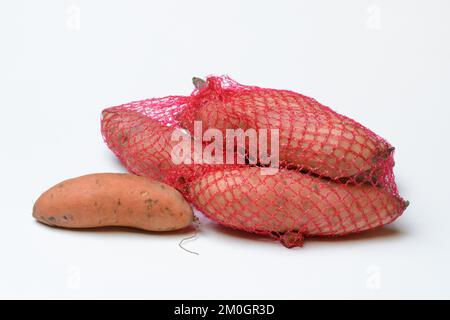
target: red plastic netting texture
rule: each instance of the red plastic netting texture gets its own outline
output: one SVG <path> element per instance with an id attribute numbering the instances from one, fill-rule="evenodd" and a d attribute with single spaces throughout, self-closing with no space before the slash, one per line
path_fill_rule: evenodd
<path id="1" fill-rule="evenodd" d="M 400 216 L 408 204 L 398 193 L 393 174 L 393 147 L 385 140 L 355 121 L 337 113 L 313 99 L 291 91 L 270 89 L 242 85 L 225 76 L 219 77 L 210 76 L 206 82 L 195 79 L 196 88 L 190 96 L 174 96 L 140 101 L 106 109 L 102 113 L 102 134 L 106 143 L 130 172 L 162 181 L 176 187 L 198 209 L 208 217 L 223 225 L 245 231 L 269 235 L 280 240 L 287 247 L 302 245 L 303 237 L 322 236 L 338 236 L 362 231 L 382 226 L 393 221 Z M 239 145 L 236 128 L 247 134 Z M 277 155 L 276 167 L 266 156 Z M 180 141 L 189 146 L 180 149 Z M 256 137 L 258 143 L 252 144 L 251 139 Z M 277 170 L 264 170 L 275 166 Z M 265 139 L 266 144 L 258 144 Z M 232 150 L 232 157 L 227 157 Z"/>

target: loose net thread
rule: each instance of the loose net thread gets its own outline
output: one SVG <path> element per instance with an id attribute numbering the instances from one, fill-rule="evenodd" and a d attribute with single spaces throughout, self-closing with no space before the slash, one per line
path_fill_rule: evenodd
<path id="1" fill-rule="evenodd" d="M 313 99 L 291 91 L 259 88 L 255 86 L 244 86 L 225 76 L 219 77 L 212 76 L 189 96 L 173 96 L 157 99 L 149 99 L 106 109 L 102 113 L 102 134 L 105 142 L 130 172 L 167 183 L 175 187 L 205 215 L 223 225 L 244 231 L 268 235 L 282 241 L 285 246 L 292 247 L 302 245 L 304 237 L 321 236 L 339 236 L 363 231 L 382 226 L 393 221 L 401 215 L 408 203 L 403 200 L 398 193 L 393 172 L 394 160 L 394 149 L 388 142 L 355 121 L 337 113 Z M 204 148 L 209 144 L 194 135 L 194 121 L 201 122 L 203 131 L 216 128 L 226 138 L 231 138 L 226 129 L 279 129 L 279 172 L 273 175 L 261 175 L 262 160 L 258 155 L 253 159 L 249 157 L 250 146 L 247 140 L 243 149 L 237 151 L 244 154 L 246 162 L 241 164 L 203 164 L 193 163 L 197 154 L 192 146 L 190 155 L 178 155 L 182 163 L 174 164 L 172 151 L 178 142 L 172 139 L 174 133 L 188 141 L 200 143 Z"/>

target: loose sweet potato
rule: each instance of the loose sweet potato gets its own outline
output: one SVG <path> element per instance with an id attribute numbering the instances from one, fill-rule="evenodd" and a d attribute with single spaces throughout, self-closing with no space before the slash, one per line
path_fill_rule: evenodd
<path id="1" fill-rule="evenodd" d="M 67 228 L 88 228 L 110 226 L 121 226 L 132 227 L 150 231 L 168 231 L 181 229 L 187 227 L 193 220 L 193 213 L 190 206 L 178 191 L 167 185 L 142 177 L 129 174 L 110 173 L 87 175 L 61 182 L 42 194 L 36 202 L 33 209 L 33 217 L 39 221 L 48 225 Z"/>

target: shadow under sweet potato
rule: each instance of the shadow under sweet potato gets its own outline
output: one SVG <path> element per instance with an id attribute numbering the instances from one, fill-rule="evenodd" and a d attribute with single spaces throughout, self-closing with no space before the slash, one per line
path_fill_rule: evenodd
<path id="1" fill-rule="evenodd" d="M 337 242 L 360 241 L 369 241 L 379 239 L 385 239 L 390 238 L 388 239 L 398 238 L 406 234 L 403 231 L 394 226 L 387 226 L 383 227 L 377 228 L 371 230 L 367 230 L 359 233 L 356 233 L 338 237 L 315 237 L 307 238 L 306 241 L 309 242 L 313 241 L 320 242 Z"/>
<path id="2" fill-rule="evenodd" d="M 55 226 L 48 225 L 38 221 L 34 221 L 38 224 L 47 227 L 59 230 L 72 232 L 89 233 L 106 233 L 111 234 L 118 233 L 129 233 L 147 235 L 169 236 L 188 235 L 195 232 L 195 226 L 191 225 L 185 228 L 178 230 L 158 232 L 156 231 L 149 231 L 135 228 L 127 227 L 114 226 L 110 226 L 91 228 L 66 228 Z"/>
<path id="3" fill-rule="evenodd" d="M 336 237 L 305 237 L 305 245 L 308 246 L 308 243 L 316 242 L 335 242 L 368 241 L 372 241 L 378 239 L 391 239 L 398 238 L 405 235 L 403 231 L 394 226 L 387 226 L 369 230 L 363 232 Z M 245 240 L 253 241 L 274 243 L 278 245 L 282 245 L 268 236 L 246 232 L 226 227 L 212 222 L 208 227 L 213 229 L 219 233 L 229 236 Z"/>

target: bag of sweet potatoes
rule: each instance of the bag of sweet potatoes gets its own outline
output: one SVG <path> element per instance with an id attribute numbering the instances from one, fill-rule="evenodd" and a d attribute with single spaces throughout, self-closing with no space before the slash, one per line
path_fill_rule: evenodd
<path id="1" fill-rule="evenodd" d="M 336 112 L 313 99 L 295 92 L 242 85 L 225 76 L 219 77 L 211 76 L 205 81 L 194 77 L 195 88 L 191 96 L 172 96 L 135 102 L 106 109 L 102 112 L 101 129 L 105 142 L 130 172 L 163 182 L 177 189 L 200 211 L 220 224 L 240 230 L 267 235 L 279 240 L 287 247 L 301 246 L 305 237 L 324 236 L 340 236 L 376 228 L 392 222 L 402 214 L 408 204 L 398 193 L 393 174 L 394 149 L 388 142 L 357 122 Z"/>

